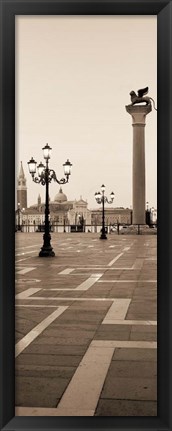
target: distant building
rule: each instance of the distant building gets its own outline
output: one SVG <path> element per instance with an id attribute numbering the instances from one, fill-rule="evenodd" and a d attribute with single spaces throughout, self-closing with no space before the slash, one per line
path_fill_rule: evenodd
<path id="1" fill-rule="evenodd" d="M 68 216 L 69 224 L 72 225 L 77 225 L 81 224 L 81 220 L 84 225 L 91 225 L 91 211 L 86 207 L 88 207 L 88 203 L 82 199 L 82 195 L 78 201 L 77 200 L 73 201 L 73 207 L 68 212 Z"/>
<path id="2" fill-rule="evenodd" d="M 20 209 L 25 208 L 27 208 L 27 194 L 26 179 L 23 168 L 22 161 L 21 164 L 18 178 L 17 179 L 17 204 Z"/>
<path id="3" fill-rule="evenodd" d="M 60 187 L 58 193 L 55 195 L 54 200 L 49 200 L 50 222 L 53 231 L 71 231 L 71 227 L 78 226 L 82 226 L 83 230 L 87 232 L 89 231 L 96 232 L 100 231 L 102 223 L 102 207 L 95 209 L 89 209 L 87 201 L 80 196 L 80 200 L 68 200 L 66 194 L 63 193 L 62 187 Z M 40 226 L 43 226 L 45 221 L 45 203 L 41 201 L 41 197 L 39 193 L 37 203 L 27 208 L 27 193 L 26 180 L 22 164 L 22 161 L 18 178 L 17 189 L 17 198 L 18 208 L 16 211 L 16 227 L 18 224 L 22 225 L 24 231 L 35 231 L 40 229 Z M 132 224 L 132 210 L 128 208 L 114 208 L 105 206 L 105 225 L 110 227 L 117 223 L 126 224 Z"/>
<path id="4" fill-rule="evenodd" d="M 105 210 L 105 225 L 108 226 L 119 223 L 123 223 L 130 224 L 132 223 L 132 210 L 127 208 L 127 209 L 121 207 L 119 208 L 106 207 Z M 101 225 L 102 221 L 102 208 L 97 208 L 99 209 L 95 209 L 91 210 L 91 224 L 97 226 L 97 225 Z"/>
<path id="5" fill-rule="evenodd" d="M 59 190 L 59 191 L 55 196 L 54 201 L 49 200 L 50 219 L 50 224 L 63 225 L 65 222 L 67 225 L 68 221 L 68 212 L 71 207 L 72 209 L 72 203 L 71 201 L 67 201 L 67 197 L 63 192 L 61 186 Z M 35 204 L 29 207 L 26 211 L 32 212 L 36 211 L 40 214 L 42 214 L 43 222 L 44 220 L 45 208 L 45 203 L 43 203 L 42 204 L 40 195 L 39 194 L 37 204 Z"/>

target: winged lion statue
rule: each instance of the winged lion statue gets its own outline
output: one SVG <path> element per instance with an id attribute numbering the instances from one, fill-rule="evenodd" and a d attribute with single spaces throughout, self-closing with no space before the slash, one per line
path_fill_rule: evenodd
<path id="1" fill-rule="evenodd" d="M 133 89 L 130 93 L 131 99 L 131 105 L 139 104 L 144 102 L 147 104 L 145 105 L 150 105 L 152 100 L 155 111 L 156 110 L 158 109 L 155 107 L 155 103 L 154 99 L 148 96 L 144 96 L 148 93 L 149 88 L 148 87 L 144 87 L 146 88 L 140 89 L 138 90 L 137 95 Z"/>

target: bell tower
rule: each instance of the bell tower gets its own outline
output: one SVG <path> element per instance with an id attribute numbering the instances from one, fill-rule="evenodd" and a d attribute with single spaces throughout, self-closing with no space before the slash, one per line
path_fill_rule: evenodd
<path id="1" fill-rule="evenodd" d="M 23 168 L 22 162 L 21 162 L 19 174 L 17 181 L 17 205 L 20 204 L 20 208 L 27 208 L 27 194 L 26 179 Z"/>

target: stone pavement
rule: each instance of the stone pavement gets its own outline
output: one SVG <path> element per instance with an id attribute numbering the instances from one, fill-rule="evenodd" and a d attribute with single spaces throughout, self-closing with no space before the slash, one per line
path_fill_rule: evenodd
<path id="1" fill-rule="evenodd" d="M 51 243 L 56 254 L 54 258 L 39 258 L 38 254 L 42 244 L 42 233 L 25 233 L 17 232 L 16 237 L 16 318 L 16 415 L 25 416 L 157 416 L 157 376 L 156 347 L 157 314 L 156 299 L 157 293 L 156 250 L 156 236 L 146 235 L 134 235 L 124 236 L 108 235 L 108 240 L 99 240 L 99 234 L 67 233 L 53 234 Z"/>

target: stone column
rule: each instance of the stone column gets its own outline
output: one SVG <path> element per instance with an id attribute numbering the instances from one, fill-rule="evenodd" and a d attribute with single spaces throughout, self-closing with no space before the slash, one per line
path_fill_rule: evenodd
<path id="1" fill-rule="evenodd" d="M 130 105 L 126 106 L 126 111 L 132 116 L 133 126 L 133 163 L 132 172 L 133 194 L 133 217 L 132 224 L 146 224 L 145 209 L 146 200 L 145 197 L 145 124 L 146 116 L 152 109 L 151 104 L 148 105 Z"/>

